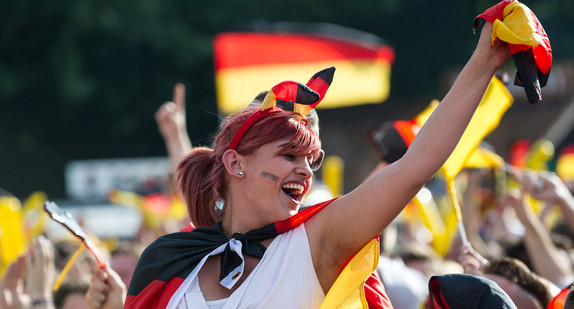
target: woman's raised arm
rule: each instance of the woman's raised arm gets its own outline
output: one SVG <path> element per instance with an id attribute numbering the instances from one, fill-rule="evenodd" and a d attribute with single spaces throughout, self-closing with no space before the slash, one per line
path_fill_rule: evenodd
<path id="1" fill-rule="evenodd" d="M 314 217 L 306 225 L 316 270 L 324 287 L 337 277 L 335 273 L 331 274 L 331 269 L 339 270 L 364 245 L 379 234 L 402 210 L 418 191 L 440 168 L 454 149 L 482 98 L 489 83 L 496 72 L 510 57 L 510 52 L 505 44 L 498 41 L 491 47 L 492 24 L 486 22 L 483 28 L 477 47 L 450 90 L 415 138 L 405 155 L 399 160 L 382 170 L 351 192 L 335 201 Z"/>

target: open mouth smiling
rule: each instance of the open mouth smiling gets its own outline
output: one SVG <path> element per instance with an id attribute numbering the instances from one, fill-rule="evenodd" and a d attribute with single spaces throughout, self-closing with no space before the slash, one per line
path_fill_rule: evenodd
<path id="1" fill-rule="evenodd" d="M 289 183 L 282 185 L 281 190 L 292 199 L 298 201 L 299 203 L 302 199 L 304 190 L 305 189 L 303 185 L 295 183 Z"/>

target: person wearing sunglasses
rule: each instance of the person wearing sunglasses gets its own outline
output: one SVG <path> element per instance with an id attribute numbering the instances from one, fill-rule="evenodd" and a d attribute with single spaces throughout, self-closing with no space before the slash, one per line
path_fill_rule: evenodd
<path id="1" fill-rule="evenodd" d="M 280 83 L 269 92 L 260 107 L 251 107 L 224 118 L 212 147 L 197 147 L 182 160 L 177 169 L 177 184 L 187 205 L 190 219 L 198 227 L 192 231 L 170 234 L 160 238 L 143 252 L 129 287 L 125 308 L 319 308 L 332 299 L 336 279 L 345 274 L 346 266 L 370 244 L 446 161 L 464 131 L 494 74 L 510 57 L 509 48 L 498 40 L 491 46 L 492 23 L 485 23 L 476 49 L 449 92 L 421 130 L 403 157 L 379 172 L 354 190 L 338 198 L 298 211 L 301 201 L 311 186 L 313 171 L 319 163 L 321 143 L 305 116 L 325 95 L 331 79 L 318 73 L 305 85 L 293 82 Z M 278 100 L 298 102 L 292 112 L 273 107 Z M 218 209 L 215 202 L 225 199 L 225 207 Z M 389 302 L 380 307 L 392 308 Z M 359 280 L 365 280 L 372 271 Z"/>

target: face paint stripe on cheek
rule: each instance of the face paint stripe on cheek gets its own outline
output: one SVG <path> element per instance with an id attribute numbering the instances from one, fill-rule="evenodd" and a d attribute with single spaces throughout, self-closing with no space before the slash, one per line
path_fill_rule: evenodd
<path id="1" fill-rule="evenodd" d="M 279 179 L 279 177 L 273 174 L 266 172 L 261 172 L 261 176 L 265 178 L 267 178 L 273 181 L 273 184 L 276 185 L 278 183 Z"/>

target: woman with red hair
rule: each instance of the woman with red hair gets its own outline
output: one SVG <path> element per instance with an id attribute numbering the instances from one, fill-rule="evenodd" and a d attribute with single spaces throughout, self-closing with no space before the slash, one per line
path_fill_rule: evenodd
<path id="1" fill-rule="evenodd" d="M 250 108 L 229 116 L 223 121 L 212 148 L 197 147 L 180 163 L 177 173 L 178 186 L 186 202 L 191 220 L 197 227 L 194 231 L 170 234 L 160 238 L 143 253 L 129 288 L 126 308 L 319 308 L 347 263 L 384 229 L 442 165 L 453 150 L 471 118 L 494 74 L 511 57 L 507 46 L 499 41 L 491 46 L 492 23 L 485 23 L 476 49 L 451 89 L 416 137 L 403 157 L 379 172 L 348 194 L 299 212 L 300 203 L 310 188 L 314 170 L 318 168 L 322 155 L 320 139 L 309 128 L 304 112 L 306 107 L 291 112 L 272 107 L 277 99 L 314 106 L 321 99 L 330 83 L 330 78 L 320 77 L 318 82 L 309 86 L 288 84 L 287 88 L 273 87 L 260 108 Z"/>

